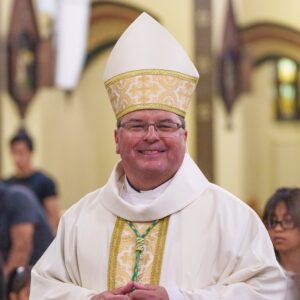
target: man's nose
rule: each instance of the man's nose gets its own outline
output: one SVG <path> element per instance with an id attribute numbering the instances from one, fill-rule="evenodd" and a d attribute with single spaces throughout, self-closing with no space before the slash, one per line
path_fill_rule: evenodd
<path id="1" fill-rule="evenodd" d="M 155 124 L 149 124 L 149 126 L 145 136 L 144 139 L 149 140 L 158 140 L 159 138 L 159 134 L 155 126 Z"/>

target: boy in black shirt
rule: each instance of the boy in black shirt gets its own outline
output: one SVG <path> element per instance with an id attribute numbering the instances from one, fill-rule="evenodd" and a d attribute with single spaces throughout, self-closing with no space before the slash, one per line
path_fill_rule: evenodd
<path id="1" fill-rule="evenodd" d="M 36 195 L 41 205 L 44 209 L 50 225 L 54 233 L 56 232 L 59 220 L 59 209 L 57 192 L 54 180 L 43 172 L 35 169 L 32 162 L 32 158 L 34 149 L 34 144 L 32 139 L 24 129 L 21 129 L 10 141 L 10 147 L 11 153 L 16 169 L 16 174 L 4 180 L 8 184 L 19 184 L 27 187 Z"/>

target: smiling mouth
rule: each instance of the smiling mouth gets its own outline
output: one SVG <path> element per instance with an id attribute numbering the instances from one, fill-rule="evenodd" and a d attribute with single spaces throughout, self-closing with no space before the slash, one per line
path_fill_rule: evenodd
<path id="1" fill-rule="evenodd" d="M 165 152 L 165 150 L 139 150 L 138 152 L 145 155 L 152 155 L 159 154 Z"/>

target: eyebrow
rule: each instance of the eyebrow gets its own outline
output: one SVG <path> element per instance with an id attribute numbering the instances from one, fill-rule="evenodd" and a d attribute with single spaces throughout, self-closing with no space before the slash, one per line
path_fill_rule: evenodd
<path id="1" fill-rule="evenodd" d="M 133 118 L 131 118 L 126 121 L 125 122 L 133 121 L 140 122 L 148 122 L 143 119 Z M 165 118 L 167 119 L 161 119 L 153 122 L 166 122 L 164 121 L 173 122 L 178 122 L 176 121 L 175 121 L 169 118 Z M 180 122 L 180 120 L 177 121 Z"/>
<path id="2" fill-rule="evenodd" d="M 130 119 L 123 121 L 125 122 L 129 122 L 133 121 L 138 122 L 144 122 L 144 120 L 142 119 L 134 118 L 130 118 Z"/>
<path id="3" fill-rule="evenodd" d="M 282 217 L 282 219 L 291 218 L 293 218 L 291 214 L 287 213 L 289 214 L 284 214 Z M 276 215 L 275 214 L 271 215 L 271 218 L 277 219 L 280 218 Z"/>

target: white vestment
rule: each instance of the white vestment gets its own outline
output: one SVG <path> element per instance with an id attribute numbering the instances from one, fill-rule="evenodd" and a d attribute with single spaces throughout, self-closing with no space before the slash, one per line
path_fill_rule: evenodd
<path id="1" fill-rule="evenodd" d="M 33 269 L 30 300 L 69 300 L 90 299 L 93 295 L 107 290 L 107 276 L 110 254 L 110 243 L 117 216 L 130 221 L 145 222 L 170 216 L 163 255 L 160 279 L 160 285 L 170 289 L 177 287 L 186 299 L 209 300 L 279 300 L 284 299 L 285 289 L 285 277 L 277 263 L 269 236 L 258 216 L 246 205 L 234 196 L 208 181 L 190 157 L 186 155 L 183 164 L 159 197 L 147 205 L 141 206 L 124 201 L 120 196 L 124 182 L 124 173 L 121 164 L 117 165 L 105 186 L 87 195 L 65 213 L 60 222 L 57 237 Z"/>

